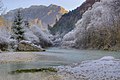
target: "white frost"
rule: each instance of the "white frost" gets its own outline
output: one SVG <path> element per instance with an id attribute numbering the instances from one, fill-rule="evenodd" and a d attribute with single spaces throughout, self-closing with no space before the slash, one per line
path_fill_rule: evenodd
<path id="1" fill-rule="evenodd" d="M 59 74 L 64 75 L 66 75 L 68 77 L 73 77 L 74 80 L 120 80 L 120 60 L 116 59 L 112 58 L 114 57 L 107 56 L 105 57 L 104 57 L 98 60 L 86 61 L 80 62 L 82 63 L 75 64 L 71 66 L 62 66 L 58 67 L 59 71 Z"/>
<path id="2" fill-rule="evenodd" d="M 39 38 L 35 35 L 33 33 L 29 28 L 26 28 L 25 31 L 24 36 L 25 40 L 32 41 L 30 42 L 35 42 L 39 43 Z"/>
<path id="3" fill-rule="evenodd" d="M 49 35 L 48 35 L 41 30 L 37 25 L 35 25 L 31 27 L 31 32 L 32 30 L 33 34 L 37 36 L 42 43 L 42 40 L 44 44 L 44 42 L 52 44 L 52 42 L 49 37 Z"/>
<path id="4" fill-rule="evenodd" d="M 119 15 L 120 9 L 120 1 L 118 0 L 101 0 L 100 2 L 96 2 L 92 7 L 92 8 L 88 10 L 83 14 L 82 19 L 79 20 L 76 24 L 76 28 L 64 36 L 63 40 L 63 44 L 67 44 L 65 43 L 69 41 L 72 42 L 72 41 L 75 42 L 73 41 L 78 42 L 74 44 L 77 46 L 79 46 L 79 47 L 84 45 L 84 43 L 87 44 L 87 41 L 84 41 L 88 39 L 86 38 L 93 36 L 91 35 L 96 34 L 97 36 L 97 37 L 102 38 L 102 37 L 100 36 L 105 34 L 105 32 L 108 34 L 111 34 L 112 36 L 112 32 L 110 32 L 111 28 L 112 30 L 116 29 L 114 27 L 118 26 L 120 21 L 120 13 Z M 74 43 L 72 43 L 66 46 L 72 46 L 70 45 Z M 99 32 L 100 30 L 104 32 Z M 106 30 L 109 32 L 104 31 L 104 30 Z M 91 45 L 90 43 L 88 46 Z M 89 39 L 91 39 L 90 37 Z M 97 34 L 98 32 L 98 35 Z"/>
<path id="5" fill-rule="evenodd" d="M 106 56 L 100 59 L 101 60 L 114 60 L 115 58 L 111 56 Z"/>

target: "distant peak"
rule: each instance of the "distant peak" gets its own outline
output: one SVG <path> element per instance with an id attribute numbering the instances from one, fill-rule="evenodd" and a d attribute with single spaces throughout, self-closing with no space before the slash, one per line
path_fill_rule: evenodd
<path id="1" fill-rule="evenodd" d="M 59 6 L 55 4 L 51 4 L 47 7 L 57 7 Z"/>
<path id="2" fill-rule="evenodd" d="M 30 5 L 30 9 L 32 7 L 36 8 L 37 7 L 47 7 L 43 5 L 32 5 L 31 7 Z"/>
<path id="3" fill-rule="evenodd" d="M 86 2 L 96 2 L 101 0 L 86 0 Z"/>
<path id="4" fill-rule="evenodd" d="M 62 7 L 60 7 L 60 9 L 59 13 L 66 14 L 64 13 L 68 13 L 69 12 Z"/>
<path id="5" fill-rule="evenodd" d="M 68 13 L 69 12 L 62 7 L 55 4 L 51 4 L 47 7 L 58 8 L 59 9 L 59 13 L 66 14 L 64 13 Z"/>

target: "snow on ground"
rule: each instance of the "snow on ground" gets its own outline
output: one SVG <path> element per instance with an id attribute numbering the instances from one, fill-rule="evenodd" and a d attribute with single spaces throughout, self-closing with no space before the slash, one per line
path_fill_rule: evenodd
<path id="1" fill-rule="evenodd" d="M 68 79 L 73 80 L 120 80 L 120 60 L 116 59 L 112 58 L 114 57 L 108 56 L 108 57 L 104 57 L 98 60 L 84 61 L 83 62 L 74 64 L 70 66 L 60 66 L 57 68 L 59 71 L 58 73 L 64 76 L 66 78 L 62 80 L 70 80 Z"/>
<path id="2" fill-rule="evenodd" d="M 38 46 L 34 44 L 30 41 L 27 41 L 23 40 L 19 42 L 23 43 L 32 44 L 30 45 L 41 49 L 42 51 L 42 49 L 40 45 Z"/>

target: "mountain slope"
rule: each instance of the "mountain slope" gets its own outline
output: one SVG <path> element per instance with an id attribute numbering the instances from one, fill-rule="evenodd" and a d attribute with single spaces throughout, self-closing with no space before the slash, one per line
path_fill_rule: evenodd
<path id="1" fill-rule="evenodd" d="M 59 35 L 63 36 L 70 31 L 75 27 L 75 23 L 80 19 L 82 18 L 82 14 L 87 10 L 88 10 L 88 8 L 92 6 L 95 2 L 99 1 L 101 0 L 86 0 L 82 5 L 74 10 L 69 12 L 69 13 L 64 14 L 60 19 L 53 27 L 53 28 L 50 29 L 52 34 L 61 34 Z"/>
<path id="2" fill-rule="evenodd" d="M 63 7 L 51 4 L 52 5 L 46 6 L 41 5 L 39 6 L 32 6 L 28 8 L 20 8 L 21 10 L 21 12 L 25 20 L 34 21 L 34 23 L 37 18 L 40 23 L 41 21 L 40 26 L 47 27 L 48 25 L 53 26 L 56 22 L 56 20 L 59 20 L 63 14 L 67 13 L 67 12 Z M 18 9 L 14 9 L 16 10 L 12 10 L 10 11 L 6 14 L 4 16 L 7 20 L 12 21 L 14 19 L 14 15 Z"/>

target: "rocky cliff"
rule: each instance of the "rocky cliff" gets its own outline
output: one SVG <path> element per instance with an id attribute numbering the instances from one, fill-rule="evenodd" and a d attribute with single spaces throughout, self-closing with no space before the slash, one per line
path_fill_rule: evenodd
<path id="1" fill-rule="evenodd" d="M 78 7 L 74 10 L 70 11 L 70 12 L 63 15 L 60 19 L 53 27 L 53 28 L 50 29 L 52 34 L 60 34 L 61 37 L 62 35 L 62 37 L 67 33 L 72 30 L 75 26 L 75 24 L 78 20 L 82 18 L 82 14 L 87 10 L 88 10 L 88 8 L 92 7 L 92 5 L 96 2 L 101 0 L 86 0 L 82 5 Z"/>

